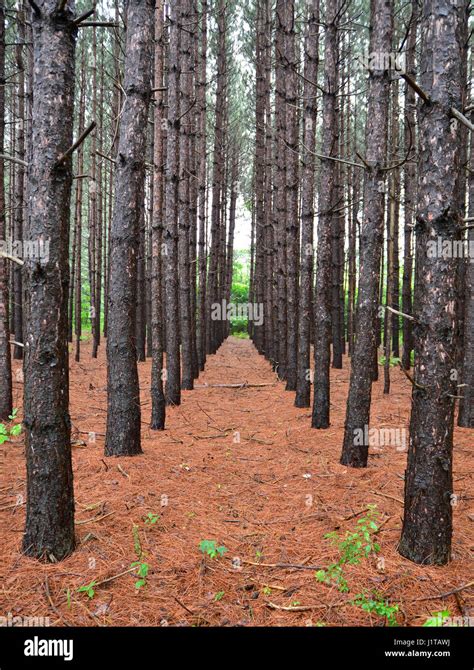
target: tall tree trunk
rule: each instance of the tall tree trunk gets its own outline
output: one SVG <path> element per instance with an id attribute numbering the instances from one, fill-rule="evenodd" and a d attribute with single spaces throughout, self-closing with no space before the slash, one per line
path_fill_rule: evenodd
<path id="1" fill-rule="evenodd" d="M 10 345 L 9 312 L 8 279 L 8 271 L 7 260 L 0 256 L 0 419 L 7 419 L 12 411 L 12 379 Z M 0 157 L 0 239 L 6 240 L 5 202 L 5 173 L 4 160 Z M 0 4 L 0 81 L 4 81 L 5 77 L 5 4 L 2 0 Z M 4 154 L 5 114 L 5 86 L 0 86 L 0 154 Z"/>
<path id="2" fill-rule="evenodd" d="M 206 343 L 207 323 L 206 300 L 207 259 L 206 236 L 206 199 L 207 193 L 206 184 L 207 148 L 206 119 L 206 109 L 207 45 L 207 13 L 208 9 L 207 0 L 201 0 L 200 25 L 200 43 L 197 88 L 196 95 L 199 113 L 197 143 L 198 177 L 198 209 L 199 231 L 198 235 L 199 265 L 199 291 L 198 295 L 199 315 L 197 338 L 198 362 L 200 371 L 204 370 L 206 359 Z"/>
<path id="3" fill-rule="evenodd" d="M 314 314 L 314 328 L 315 332 L 314 353 L 315 364 L 314 377 L 314 400 L 312 416 L 312 428 L 329 428 L 330 418 L 330 351 L 331 329 L 331 226 L 333 215 L 335 176 L 335 161 L 323 157 L 321 164 L 318 206 L 318 227 L 316 287 Z M 334 156 L 337 149 L 336 137 L 337 53 L 337 19 L 339 7 L 339 0 L 328 0 L 326 4 L 324 62 L 324 85 L 322 119 L 322 144 L 321 151 L 323 156 Z"/>
<path id="4" fill-rule="evenodd" d="M 226 83 L 226 4 L 223 0 L 218 0 L 216 7 L 218 32 L 217 61 L 214 132 L 213 166 L 212 171 L 212 198 L 211 221 L 211 244 L 207 286 L 208 314 L 211 313 L 212 305 L 218 303 L 221 297 L 219 293 L 219 265 L 222 255 L 221 245 L 222 229 L 225 224 L 225 214 L 222 204 L 222 188 L 224 181 L 224 110 Z M 215 353 L 220 343 L 219 338 L 222 324 L 211 318 L 208 323 L 207 334 L 207 353 Z"/>
<path id="5" fill-rule="evenodd" d="M 22 4 L 17 15 L 18 23 L 18 43 L 16 47 L 16 65 L 18 69 L 18 90 L 16 156 L 22 161 L 26 161 L 25 146 L 25 65 L 23 53 L 25 38 L 25 18 Z M 14 270 L 13 299 L 14 311 L 13 316 L 15 341 L 23 344 L 23 304 L 22 271 L 21 266 L 15 265 Z M 25 167 L 20 162 L 17 172 L 15 186 L 14 239 L 18 241 L 23 241 L 24 204 L 25 182 Z M 23 346 L 14 345 L 13 358 L 21 360 L 23 356 Z"/>
<path id="6" fill-rule="evenodd" d="M 471 256 L 466 259 L 466 265 L 463 292 L 465 302 L 464 313 L 464 329 L 462 371 L 461 379 L 463 386 L 459 386 L 461 398 L 459 405 L 458 422 L 459 427 L 474 428 L 474 260 Z M 471 131 L 470 140 L 470 147 L 468 183 L 469 218 L 474 217 L 474 132 Z M 467 241 L 470 249 L 474 246 L 474 227 L 468 228 Z M 471 82 L 474 68 L 474 53 L 471 49 Z M 471 99 L 473 94 L 473 89 L 471 85 Z"/>
<path id="7" fill-rule="evenodd" d="M 39 13 L 33 13 L 34 75 L 31 160 L 29 169 L 28 208 L 26 239 L 49 242 L 48 253 L 38 259 L 25 258 L 24 272 L 25 302 L 24 418 L 27 477 L 27 507 L 23 550 L 26 555 L 52 561 L 63 559 L 74 550 L 74 501 L 70 438 L 67 306 L 69 275 L 68 257 L 69 245 L 69 213 L 72 178 L 72 156 L 59 160 L 72 145 L 74 93 L 74 61 L 76 30 L 74 23 L 74 2 L 69 0 L 62 11 L 57 11 L 57 0 L 44 0 L 38 4 Z"/>
<path id="8" fill-rule="evenodd" d="M 81 275 L 82 263 L 82 204 L 83 184 L 82 173 L 84 165 L 84 148 L 82 144 L 78 151 L 78 157 L 77 161 L 78 177 L 76 185 L 76 198 L 75 203 L 74 226 L 76 238 L 76 252 L 75 263 L 76 265 L 74 274 L 75 280 L 74 290 L 75 294 L 75 310 L 74 315 L 75 325 L 74 329 L 76 338 L 75 347 L 75 359 L 78 363 L 80 359 L 80 344 L 82 332 L 82 279 Z M 78 131 L 80 135 L 84 131 L 85 109 L 85 47 L 83 46 L 82 52 L 80 82 L 79 115 Z"/>
<path id="9" fill-rule="evenodd" d="M 437 247 L 439 239 L 453 241 L 460 238 L 461 221 L 456 180 L 459 168 L 460 142 L 459 124 L 452 122 L 450 108 L 460 108 L 462 96 L 462 57 L 465 14 L 449 0 L 440 0 L 435 3 L 424 3 L 421 21 L 422 47 L 421 51 L 420 86 L 430 98 L 430 102 L 421 105 L 419 117 L 420 145 L 416 259 L 418 280 L 415 288 L 416 320 L 414 325 L 415 361 L 408 459 L 405 480 L 405 504 L 403 526 L 399 549 L 401 555 L 417 563 L 430 564 L 444 564 L 450 560 L 452 527 L 452 462 L 454 405 L 457 388 L 451 371 L 456 354 L 456 276 L 459 259 L 430 252 L 430 247 Z"/>
<path id="10" fill-rule="evenodd" d="M 191 225 L 190 216 L 190 127 L 193 122 L 191 113 L 192 88 L 194 64 L 192 49 L 192 23 L 191 4 L 190 0 L 179 0 L 178 4 L 180 33 L 180 48 L 179 57 L 180 65 L 179 108 L 179 145 L 178 224 L 179 238 L 178 242 L 179 284 L 179 308 L 182 364 L 181 377 L 181 389 L 192 390 L 193 382 L 191 329 L 190 274 L 190 229 Z"/>
<path id="11" fill-rule="evenodd" d="M 315 159 L 317 104 L 317 82 L 319 58 L 319 0 L 312 0 L 309 6 L 304 49 L 305 58 L 304 65 L 304 79 L 303 98 L 304 102 L 302 159 L 303 163 L 301 182 L 302 197 L 301 212 L 301 262 L 299 304 L 297 383 L 295 405 L 299 407 L 310 407 L 310 326 L 313 285 L 313 229 L 314 221 Z"/>
<path id="12" fill-rule="evenodd" d="M 382 169 L 386 158 L 390 76 L 390 70 L 371 67 L 369 71 L 369 83 L 366 137 L 366 160 L 370 167 L 366 172 L 364 202 L 364 217 L 360 242 L 360 274 L 354 350 L 351 360 L 351 371 L 341 463 L 355 467 L 367 467 L 368 447 L 364 439 L 360 440 L 369 424 L 372 386 L 371 363 L 377 357 L 377 338 L 376 329 L 379 300 L 380 268 L 384 223 L 384 173 Z M 372 0 L 370 53 L 390 54 L 392 41 L 392 3 L 387 0 Z"/>
<path id="13" fill-rule="evenodd" d="M 254 162 L 255 214 L 255 232 L 256 236 L 255 253 L 255 272 L 254 281 L 255 301 L 260 305 L 264 305 L 264 261 L 265 251 L 264 247 L 265 225 L 265 162 L 266 158 L 265 151 L 265 96 L 266 92 L 265 85 L 265 59 L 266 55 L 265 32 L 265 7 L 264 2 L 260 2 L 257 7 L 256 24 L 256 38 L 255 42 L 256 54 L 256 81 L 255 114 L 255 158 Z M 264 353 L 266 344 L 265 339 L 266 330 L 264 326 L 254 324 L 254 343 L 259 353 Z"/>
<path id="14" fill-rule="evenodd" d="M 173 2 L 169 7 L 169 19 L 170 23 L 169 34 L 168 63 L 168 114 L 165 183 L 165 221 L 163 241 L 165 252 L 165 271 L 164 275 L 165 285 L 166 356 L 166 384 L 165 389 L 166 401 L 168 405 L 179 405 L 181 401 L 179 322 L 178 277 L 178 224 L 177 220 L 178 172 L 179 167 L 178 162 L 179 79 L 180 75 L 179 64 L 179 39 L 180 31 L 178 23 L 178 9 Z"/>
<path id="15" fill-rule="evenodd" d="M 163 381 L 163 348 L 161 282 L 162 260 L 163 202 L 163 148 L 162 127 L 164 110 L 162 89 L 163 85 L 163 0 L 156 0 L 155 7 L 155 39 L 154 72 L 155 103 L 154 112 L 154 155 L 152 233 L 152 266 L 151 270 L 152 318 L 152 362 L 151 393 L 152 405 L 151 428 L 162 430 L 165 426 L 165 416 L 166 412 Z"/>
<path id="16" fill-rule="evenodd" d="M 278 303 L 278 336 L 279 344 L 277 366 L 277 374 L 281 380 L 286 380 L 287 373 L 287 245 L 285 225 L 286 219 L 285 151 L 286 124 L 285 105 L 285 86 L 284 27 L 286 23 L 286 16 L 287 6 L 285 0 L 277 0 L 276 4 L 275 21 L 275 131 L 276 138 L 273 213 L 273 220 L 276 236 Z"/>
<path id="17" fill-rule="evenodd" d="M 107 427 L 105 449 L 106 456 L 133 455 L 141 452 L 140 430 L 141 426 L 139 388 L 135 339 L 136 295 L 139 212 L 144 191 L 146 145 L 148 113 L 151 91 L 151 73 L 153 30 L 153 0 L 129 0 L 127 8 L 127 35 L 125 59 L 124 89 L 126 96 L 121 119 L 115 180 L 115 199 L 110 248 L 110 277 L 108 303 L 107 371 L 108 393 Z"/>
<path id="18" fill-rule="evenodd" d="M 413 261 L 412 246 L 414 213 L 416 197 L 417 171 L 416 164 L 412 159 L 405 163 L 403 170 L 404 176 L 404 253 L 402 287 L 402 312 L 411 316 L 413 308 L 412 291 L 413 269 Z M 404 149 L 407 154 L 410 144 L 416 147 L 415 106 L 415 91 L 406 83 L 405 94 Z M 406 64 L 406 73 L 414 79 L 416 78 L 415 63 L 416 42 L 419 13 L 418 0 L 412 0 L 412 12 L 407 45 Z M 404 318 L 402 324 L 403 339 L 402 362 L 404 369 L 409 370 L 411 366 L 411 353 L 413 349 L 412 320 Z"/>
<path id="19" fill-rule="evenodd" d="M 467 262 L 464 291 L 465 301 L 464 326 L 463 355 L 462 375 L 461 380 L 463 385 L 460 389 L 461 400 L 459 405 L 458 426 L 474 429 L 474 261 L 471 255 Z M 474 216 L 474 180 L 470 171 L 469 178 L 469 217 Z M 474 228 L 469 228 L 468 239 L 469 249 L 474 247 Z M 474 170 L 474 143 L 472 139 L 474 133 L 471 132 L 471 170 Z"/>
<path id="20" fill-rule="evenodd" d="M 286 272 L 287 276 L 287 364 L 286 391 L 296 391 L 297 359 L 298 335 L 298 283 L 299 249 L 298 192 L 298 149 L 299 143 L 297 109 L 298 99 L 298 85 L 297 58 L 295 46 L 295 0 L 286 0 L 285 25 L 285 76 L 286 88 L 285 92 L 286 130 L 286 150 L 285 154 L 286 168 L 286 210 L 287 264 Z"/>

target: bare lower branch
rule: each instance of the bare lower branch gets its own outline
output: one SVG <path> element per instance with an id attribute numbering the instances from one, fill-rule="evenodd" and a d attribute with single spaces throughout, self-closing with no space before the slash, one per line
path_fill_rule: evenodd
<path id="1" fill-rule="evenodd" d="M 116 159 L 113 158 L 104 154 L 98 150 L 96 150 L 95 154 L 115 164 L 117 162 Z"/>
<path id="2" fill-rule="evenodd" d="M 459 111 L 453 107 L 451 107 L 450 111 L 452 116 L 454 117 L 472 131 L 474 131 L 474 124 L 473 124 Z"/>
<path id="3" fill-rule="evenodd" d="M 96 126 L 96 122 L 94 120 L 84 131 L 76 141 L 63 155 L 59 157 L 54 166 L 56 168 L 63 164 L 67 159 L 83 142 L 89 134 L 93 131 Z"/>
<path id="4" fill-rule="evenodd" d="M 401 73 L 400 77 L 401 76 L 406 82 L 417 94 L 420 97 L 427 103 L 431 101 L 431 99 L 429 95 L 413 80 L 411 76 L 405 73 Z"/>
<path id="5" fill-rule="evenodd" d="M 75 19 L 73 22 L 77 26 L 88 18 L 95 13 L 95 7 L 93 7 Z"/>
<path id="6" fill-rule="evenodd" d="M 17 257 L 11 255 L 4 252 L 0 252 L 0 257 L 6 258 L 7 259 L 21 266 L 25 265 L 24 264 L 24 261 Z"/>
<path id="7" fill-rule="evenodd" d="M 89 27 L 103 27 L 118 28 L 119 24 L 113 22 L 95 21 L 87 22 L 89 21 L 82 21 L 81 23 L 77 24 L 76 24 L 78 28 Z"/>
<path id="8" fill-rule="evenodd" d="M 362 169 L 366 169 L 366 166 L 359 163 L 339 158 L 317 153 L 311 152 L 309 153 L 311 153 L 315 156 L 320 159 L 326 159 L 345 164 L 357 167 Z M 309 151 L 307 148 L 305 149 Z"/>
<path id="9" fill-rule="evenodd" d="M 393 313 L 403 317 L 412 321 L 415 321 L 415 318 L 412 316 L 397 310 L 387 305 L 386 304 L 385 309 L 386 309 Z"/>
<path id="10" fill-rule="evenodd" d="M 0 159 L 7 160 L 16 163 L 25 167 L 28 167 L 28 163 L 23 160 L 20 159 L 6 154 L 0 154 Z"/>

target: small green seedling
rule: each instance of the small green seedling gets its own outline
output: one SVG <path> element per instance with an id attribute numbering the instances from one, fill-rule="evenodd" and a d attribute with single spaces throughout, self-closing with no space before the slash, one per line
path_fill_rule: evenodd
<path id="1" fill-rule="evenodd" d="M 384 617 L 388 626 L 397 626 L 396 614 L 399 610 L 399 604 L 389 604 L 388 600 L 384 600 L 376 591 L 371 594 L 363 593 L 356 595 L 352 603 L 353 604 L 368 612 L 373 613 L 381 617 Z"/>
<path id="2" fill-rule="evenodd" d="M 331 564 L 325 569 L 318 570 L 315 575 L 316 579 L 320 582 L 328 584 L 335 584 L 340 592 L 348 592 L 349 588 L 343 573 L 343 567 L 346 565 L 352 565 L 359 564 L 363 558 L 367 558 L 372 554 L 380 552 L 380 545 L 374 541 L 374 535 L 378 530 L 378 526 L 376 522 L 378 514 L 376 509 L 376 505 L 368 505 L 366 515 L 357 521 L 357 527 L 354 532 L 347 532 L 342 538 L 336 531 L 325 534 L 325 538 L 330 540 L 332 544 L 336 546 L 340 553 L 339 559 L 335 562 Z"/>
<path id="3" fill-rule="evenodd" d="M 0 423 L 0 446 L 4 443 L 10 439 L 8 438 L 19 436 L 22 430 L 22 424 L 18 423 L 9 426 L 4 424 L 5 423 Z M 12 414 L 8 417 L 12 423 L 17 417 L 18 409 L 12 409 Z"/>
<path id="4" fill-rule="evenodd" d="M 223 556 L 228 550 L 225 546 L 216 546 L 216 542 L 212 540 L 202 540 L 199 544 L 199 548 L 202 553 L 208 556 L 212 559 L 218 558 Z"/>
<path id="5" fill-rule="evenodd" d="M 145 520 L 145 525 L 155 525 L 160 518 L 160 515 L 150 512 L 146 515 Z"/>
<path id="6" fill-rule="evenodd" d="M 77 592 L 82 592 L 86 593 L 89 598 L 89 599 L 93 599 L 95 594 L 95 590 L 94 587 L 97 586 L 97 583 L 94 579 L 90 584 L 82 586 L 77 589 Z"/>
<path id="7" fill-rule="evenodd" d="M 224 591 L 220 591 L 216 593 L 214 597 L 214 601 L 217 602 L 221 600 L 224 597 L 225 593 Z"/>
<path id="8" fill-rule="evenodd" d="M 146 585 L 146 578 L 148 574 L 149 570 L 149 564 L 140 561 L 136 561 L 131 564 L 130 568 L 137 568 L 137 576 L 141 578 L 135 582 L 135 589 L 139 589 Z"/>

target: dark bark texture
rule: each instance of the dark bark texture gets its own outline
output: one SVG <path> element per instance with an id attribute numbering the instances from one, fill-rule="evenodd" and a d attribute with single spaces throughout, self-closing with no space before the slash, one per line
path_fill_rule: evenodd
<path id="1" fill-rule="evenodd" d="M 24 417 L 27 476 L 27 508 L 23 550 L 27 555 L 50 561 L 63 559 L 74 550 L 74 503 L 70 435 L 67 327 L 69 276 L 68 258 L 69 216 L 72 175 L 71 155 L 61 163 L 57 161 L 73 143 L 74 68 L 76 29 L 73 23 L 74 2 L 67 2 L 63 11 L 56 11 L 57 0 L 46 0 L 38 4 L 42 15 L 33 14 L 34 63 L 32 137 L 28 192 L 28 217 L 25 239 L 49 242 L 49 253 L 40 258 L 26 259 L 24 267 L 25 301 Z"/>
<path id="2" fill-rule="evenodd" d="M 137 266 L 140 214 L 140 199 L 144 193 L 145 161 L 148 111 L 151 93 L 151 73 L 153 30 L 153 10 L 154 4 L 152 0 L 129 0 L 127 11 L 127 33 L 124 84 L 126 96 L 121 120 L 115 180 L 115 203 L 111 230 L 108 314 L 107 358 L 108 406 L 105 452 L 108 456 L 133 455 L 141 452 L 140 433 L 140 405 L 135 336 Z"/>
<path id="3" fill-rule="evenodd" d="M 454 400 L 457 384 L 451 372 L 456 354 L 456 278 L 459 259 L 443 257 L 436 253 L 429 253 L 429 243 L 459 239 L 461 226 L 456 180 L 459 168 L 460 144 L 459 124 L 452 121 L 450 109 L 461 105 L 463 32 L 465 16 L 461 8 L 449 0 L 441 0 L 424 4 L 421 21 L 422 43 L 420 73 L 420 86 L 430 97 L 430 102 L 421 104 L 419 116 L 420 144 L 416 261 L 417 265 L 417 282 L 415 288 L 416 320 L 414 326 L 415 361 L 409 448 L 405 484 L 405 505 L 403 527 L 399 550 L 402 555 L 418 563 L 443 564 L 450 560 L 452 525 L 452 463 Z"/>
<path id="4" fill-rule="evenodd" d="M 371 400 L 372 370 L 371 361 L 376 361 L 380 273 L 384 223 L 384 173 L 382 169 L 386 160 L 390 73 L 389 69 L 371 68 L 369 75 L 369 84 L 366 135 L 366 161 L 370 167 L 367 171 L 365 180 L 363 221 L 360 239 L 360 258 L 359 285 L 354 348 L 351 363 L 350 387 L 347 405 L 344 440 L 340 463 L 354 467 L 367 467 L 368 444 L 359 445 L 355 437 L 369 425 Z M 371 7 L 371 26 L 370 51 L 381 54 L 390 53 L 392 41 L 392 2 L 388 0 L 373 0 Z"/>
<path id="5" fill-rule="evenodd" d="M 330 426 L 330 381 L 331 299 L 331 234 L 332 208 L 334 203 L 335 169 L 336 163 L 328 158 L 323 158 L 321 162 L 318 210 L 318 230 L 315 303 L 314 308 L 314 357 L 315 361 L 313 410 L 312 415 L 312 427 L 324 429 Z M 329 0 L 326 5 L 324 63 L 324 86 L 322 115 L 323 133 L 321 152 L 323 156 L 334 156 L 337 150 L 336 133 L 337 37 L 337 26 L 338 0 Z"/>
<path id="6" fill-rule="evenodd" d="M 163 311 L 161 291 L 163 213 L 163 151 L 162 122 L 164 109 L 162 91 L 158 90 L 155 94 L 154 125 L 154 154 L 153 203 L 151 229 L 151 297 L 152 361 L 151 388 L 152 409 L 151 428 L 156 429 L 164 429 L 166 411 L 163 380 L 163 332 L 162 323 Z M 155 7 L 155 41 L 154 84 L 155 88 L 163 88 L 163 0 L 156 0 Z"/>
<path id="7" fill-rule="evenodd" d="M 10 346 L 8 281 L 8 261 L 0 256 L 0 420 L 7 419 L 12 411 L 12 374 L 11 367 Z M 0 2 L 0 80 L 4 82 L 5 74 L 5 2 Z M 4 179 L 5 175 L 4 161 L 0 158 L 0 240 L 6 240 Z M 0 86 L 0 153 L 4 153 L 5 111 L 5 86 Z"/>
<path id="8" fill-rule="evenodd" d="M 305 47 L 304 87 L 303 92 L 304 106 L 303 129 L 303 145 L 302 158 L 303 164 L 301 184 L 302 195 L 301 214 L 301 262 L 298 316 L 299 320 L 298 339 L 297 382 L 295 403 L 296 407 L 310 407 L 310 380 L 309 376 L 310 362 L 310 326 L 313 284 L 313 245 L 315 166 L 315 157 L 317 101 L 317 81 L 319 54 L 319 0 L 313 0 L 309 7 Z"/>
<path id="9" fill-rule="evenodd" d="M 179 405 L 181 401 L 179 325 L 178 278 L 178 232 L 177 209 L 178 181 L 178 148 L 179 114 L 178 98 L 179 82 L 179 62 L 178 57 L 179 43 L 178 11 L 175 2 L 170 6 L 169 19 L 170 23 L 169 34 L 168 63 L 168 112 L 167 135 L 165 181 L 165 214 L 163 239 L 164 259 L 166 341 L 166 375 L 165 396 L 167 405 Z"/>

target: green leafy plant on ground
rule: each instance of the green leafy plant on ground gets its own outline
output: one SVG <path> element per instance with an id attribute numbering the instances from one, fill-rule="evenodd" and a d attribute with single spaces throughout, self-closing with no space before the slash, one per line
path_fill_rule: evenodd
<path id="1" fill-rule="evenodd" d="M 225 546 L 216 546 L 216 542 L 212 540 L 202 540 L 199 544 L 199 548 L 202 553 L 208 556 L 212 559 L 218 558 L 223 556 L 228 550 Z"/>
<path id="2" fill-rule="evenodd" d="M 352 602 L 353 604 L 370 613 L 373 613 L 380 617 L 384 617 L 388 626 L 397 626 L 396 614 L 399 610 L 398 604 L 389 604 L 389 600 L 385 600 L 378 592 L 374 591 L 371 593 L 366 592 L 356 595 Z"/>
<path id="3" fill-rule="evenodd" d="M 315 576 L 319 582 L 336 586 L 340 592 L 349 592 L 350 588 L 344 572 L 346 566 L 360 564 L 364 560 L 380 552 L 380 545 L 375 541 L 375 536 L 379 528 L 377 505 L 367 505 L 367 513 L 357 521 L 356 527 L 353 532 L 348 531 L 342 536 L 335 531 L 327 533 L 324 537 L 337 547 L 339 554 L 339 559 L 324 569 L 317 570 Z M 358 594 L 350 601 L 353 605 L 357 606 L 366 611 L 385 618 L 387 625 L 392 626 L 397 624 L 396 615 L 400 607 L 396 604 L 391 604 L 374 591 L 371 595 L 366 592 Z"/>
<path id="4" fill-rule="evenodd" d="M 76 589 L 78 593 L 85 592 L 89 598 L 89 599 L 93 599 L 95 594 L 95 588 L 93 587 L 96 587 L 98 583 L 95 579 L 87 585 L 82 586 Z"/>
<path id="5" fill-rule="evenodd" d="M 9 424 L 0 423 L 0 445 L 8 441 L 11 437 L 15 437 L 20 435 L 22 430 L 22 423 L 13 423 L 17 417 L 18 409 L 13 409 L 12 414 L 8 417 L 11 423 Z"/>
<path id="6" fill-rule="evenodd" d="M 144 519 L 145 525 L 155 525 L 160 518 L 160 515 L 149 512 Z"/>
<path id="7" fill-rule="evenodd" d="M 149 564 L 145 562 L 140 561 L 136 561 L 131 563 L 131 568 L 137 568 L 137 575 L 140 579 L 135 582 L 135 588 L 138 589 L 146 585 L 146 579 L 148 575 L 149 569 Z"/>
<path id="8" fill-rule="evenodd" d="M 374 535 L 378 529 L 376 521 L 378 517 L 378 513 L 375 505 L 368 505 L 366 515 L 358 520 L 356 529 L 352 532 L 346 532 L 342 538 L 336 531 L 325 534 L 325 538 L 330 540 L 332 544 L 336 546 L 340 554 L 338 561 L 331 564 L 325 569 L 318 570 L 316 573 L 316 579 L 322 583 L 331 584 L 336 584 L 340 592 L 349 592 L 348 583 L 344 576 L 344 566 L 358 564 L 364 558 L 368 558 L 371 554 L 375 554 L 380 551 L 380 547 L 375 541 Z"/>

